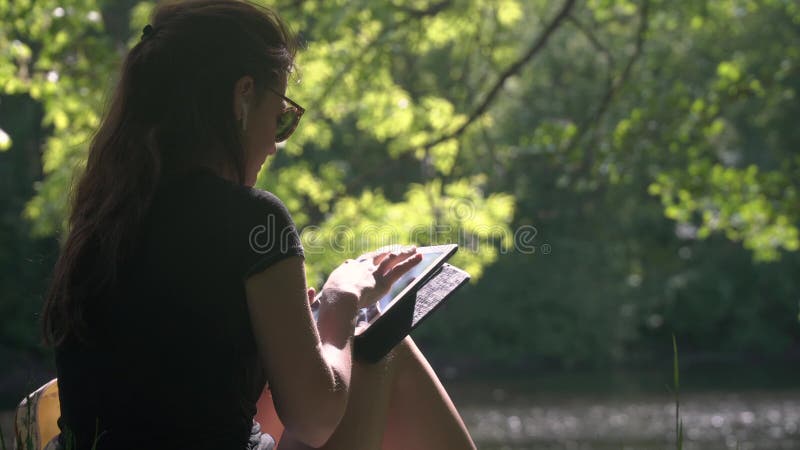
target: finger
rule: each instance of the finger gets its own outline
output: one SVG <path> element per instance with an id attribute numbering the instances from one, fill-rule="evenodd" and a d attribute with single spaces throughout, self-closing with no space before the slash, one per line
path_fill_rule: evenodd
<path id="1" fill-rule="evenodd" d="M 382 253 L 389 253 L 393 251 L 399 251 L 403 249 L 401 245 L 399 244 L 388 244 L 390 245 L 386 245 L 379 248 L 374 251 L 375 254 Z"/>
<path id="2" fill-rule="evenodd" d="M 376 268 L 376 272 L 381 275 L 383 275 L 397 262 L 397 258 L 398 254 L 395 252 L 391 252 L 386 254 L 386 255 L 378 264 Z"/>
<path id="3" fill-rule="evenodd" d="M 385 257 L 386 257 L 392 253 L 400 253 L 406 251 L 409 247 L 405 247 L 399 244 L 392 244 L 381 247 L 373 252 L 372 253 L 374 262 L 376 265 L 383 261 Z"/>
<path id="4" fill-rule="evenodd" d="M 383 251 L 379 252 L 374 252 L 371 256 L 372 262 L 377 265 L 378 265 L 382 262 L 389 256 L 391 252 L 389 251 Z"/>
<path id="5" fill-rule="evenodd" d="M 413 267 L 419 263 L 422 259 L 422 253 L 417 253 L 395 264 L 385 275 L 385 280 L 388 285 L 390 285 L 397 281 L 401 276 L 409 271 Z"/>
<path id="6" fill-rule="evenodd" d="M 377 269 L 378 273 L 385 276 L 394 266 L 416 252 L 416 246 L 412 246 L 405 249 L 400 249 L 396 251 L 391 252 L 388 257 L 381 261 Z"/>
<path id="7" fill-rule="evenodd" d="M 307 291 L 308 300 L 311 305 L 315 299 L 316 293 L 314 288 L 313 287 L 309 287 Z"/>

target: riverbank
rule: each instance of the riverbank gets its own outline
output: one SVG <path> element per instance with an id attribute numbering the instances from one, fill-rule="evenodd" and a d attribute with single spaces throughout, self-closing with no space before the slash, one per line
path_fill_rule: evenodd
<path id="1" fill-rule="evenodd" d="M 508 365 L 491 364 L 474 360 L 468 361 L 429 355 L 430 361 L 443 382 L 460 384 L 483 383 L 489 386 L 496 382 L 519 387 L 526 391 L 560 393 L 612 393 L 616 395 L 665 392 L 666 386 L 672 386 L 672 357 L 647 365 L 621 365 L 602 368 L 582 368 L 567 370 L 548 367 L 537 363 Z M 680 369 L 682 390 L 686 391 L 774 389 L 800 389 L 800 359 L 770 360 L 748 357 L 744 355 L 720 357 L 716 356 L 681 355 Z M 0 367 L 4 367 L 0 374 L 0 411 L 13 409 L 25 394 L 34 390 L 56 376 L 55 368 L 48 358 L 32 354 L 13 354 L 0 348 Z"/>

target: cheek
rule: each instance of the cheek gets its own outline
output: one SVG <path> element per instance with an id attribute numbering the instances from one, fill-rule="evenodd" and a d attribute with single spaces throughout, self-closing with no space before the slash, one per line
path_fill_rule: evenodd
<path id="1" fill-rule="evenodd" d="M 260 112 L 252 118 L 253 129 L 247 131 L 251 131 L 248 136 L 250 150 L 256 155 L 262 155 L 274 139 L 275 128 L 274 121 L 269 115 Z"/>
<path id="2" fill-rule="evenodd" d="M 257 144 L 256 153 L 260 161 L 263 161 L 269 155 L 274 154 L 276 150 L 275 137 L 276 126 L 274 123 L 274 118 L 271 116 L 266 116 L 263 123 L 265 124 L 259 131 L 256 146 Z"/>
<path id="3" fill-rule="evenodd" d="M 262 126 L 259 135 L 262 144 L 267 145 L 273 144 L 274 142 L 277 125 L 276 121 L 276 117 L 274 111 L 267 110 L 262 116 L 261 121 Z"/>

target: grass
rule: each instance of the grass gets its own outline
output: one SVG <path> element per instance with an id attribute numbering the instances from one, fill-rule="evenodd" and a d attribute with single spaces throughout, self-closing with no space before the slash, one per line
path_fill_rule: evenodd
<path id="1" fill-rule="evenodd" d="M 675 401 L 676 408 L 675 409 L 676 445 L 677 450 L 682 450 L 683 446 L 683 423 L 680 417 L 680 396 L 679 363 L 677 345 L 675 335 L 672 335 L 673 353 L 673 377 Z"/>

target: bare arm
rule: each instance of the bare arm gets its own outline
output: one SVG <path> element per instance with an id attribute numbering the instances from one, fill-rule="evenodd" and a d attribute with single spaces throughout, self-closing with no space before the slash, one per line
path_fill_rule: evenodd
<path id="1" fill-rule="evenodd" d="M 285 259 L 246 280 L 246 294 L 254 335 L 266 371 L 278 417 L 290 433 L 309 446 L 318 447 L 326 442 L 343 416 L 349 392 L 353 322 L 357 309 L 357 295 L 339 290 L 323 290 L 318 331 L 306 299 L 305 269 L 302 257 L 296 256 Z"/>
<path id="2" fill-rule="evenodd" d="M 322 446 L 330 438 L 344 415 L 349 397 L 352 362 L 352 347 L 355 319 L 358 308 L 372 304 L 382 297 L 400 276 L 421 260 L 421 256 L 413 247 L 402 251 L 379 253 L 355 261 L 350 259 L 332 273 L 322 290 L 318 320 L 315 324 L 306 296 L 307 291 L 303 258 L 299 256 L 288 257 L 245 280 L 248 307 L 254 335 L 267 375 L 278 417 L 288 432 L 307 445 L 314 447 Z"/>

